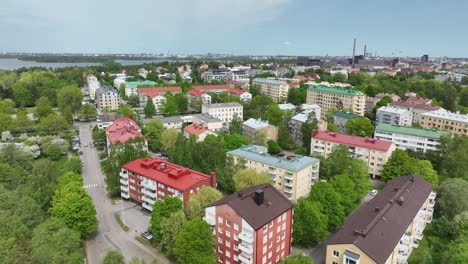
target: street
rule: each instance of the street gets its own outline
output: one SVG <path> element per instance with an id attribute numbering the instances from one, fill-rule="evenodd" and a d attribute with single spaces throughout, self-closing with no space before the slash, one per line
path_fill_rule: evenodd
<path id="1" fill-rule="evenodd" d="M 128 232 L 123 231 L 116 221 L 114 216 L 115 208 L 110 197 L 107 195 L 105 187 L 105 177 L 101 171 L 96 148 L 91 148 L 92 139 L 90 126 L 93 123 L 80 123 L 79 127 L 81 142 L 88 144 L 88 147 L 82 147 L 83 153 L 81 157 L 84 163 L 82 174 L 86 191 L 92 198 L 96 208 L 99 225 L 96 232 L 85 242 L 85 249 L 88 263 L 93 264 L 98 264 L 102 263 L 102 259 L 109 250 L 118 250 L 123 254 L 127 262 L 131 260 L 131 258 L 136 257 L 143 258 L 149 263 L 156 258 L 158 259 L 160 264 L 167 264 L 172 263 L 163 256 L 159 254 L 153 249 L 145 246 L 135 240 L 135 234 L 132 229 Z M 124 207 L 131 207 L 130 203 Z M 137 231 L 142 232 L 142 230 Z"/>

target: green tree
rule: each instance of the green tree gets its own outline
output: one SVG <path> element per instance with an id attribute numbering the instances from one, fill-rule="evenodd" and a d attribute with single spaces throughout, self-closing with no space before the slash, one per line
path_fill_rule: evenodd
<path id="1" fill-rule="evenodd" d="M 439 178 L 437 173 L 433 168 L 432 164 L 427 160 L 423 160 L 413 159 L 415 163 L 415 174 L 416 174 L 420 176 L 435 186 L 437 186 L 439 182 Z"/>
<path id="2" fill-rule="evenodd" d="M 336 124 L 332 123 L 328 123 L 327 126 L 327 130 L 331 132 L 340 132 L 338 126 Z"/>
<path id="3" fill-rule="evenodd" d="M 435 164 L 440 163 L 438 170 L 443 176 L 453 178 L 462 178 L 468 181 L 468 162 L 466 162 L 468 159 L 468 151 L 466 151 L 468 148 L 468 136 L 463 136 L 456 135 L 452 137 L 443 137 L 441 140 L 441 145 L 439 146 L 437 155 L 431 161 Z"/>
<path id="4" fill-rule="evenodd" d="M 216 140 L 220 141 L 223 146 L 223 150 L 226 152 L 242 147 L 244 145 L 248 145 L 249 143 L 248 139 L 245 137 L 239 134 L 227 134 L 223 132 L 220 132 L 216 138 Z"/>
<path id="5" fill-rule="evenodd" d="M 33 129 L 34 123 L 33 121 L 28 118 L 26 111 L 18 111 L 16 115 L 16 119 L 14 121 L 14 126 L 19 132 L 24 133 Z"/>
<path id="6" fill-rule="evenodd" d="M 14 101 L 8 98 L 7 99 L 1 100 L 0 101 L 0 113 L 11 114 L 12 114 L 16 111 L 15 110 L 16 105 Z"/>
<path id="7" fill-rule="evenodd" d="M 201 218 L 204 216 L 204 207 L 222 198 L 222 193 L 212 187 L 207 186 L 202 188 L 198 192 L 191 196 L 186 209 L 185 210 L 188 219 Z"/>
<path id="8" fill-rule="evenodd" d="M 62 112 L 64 111 L 66 107 L 71 107 L 72 112 L 75 113 L 81 107 L 81 103 L 83 99 L 83 96 L 81 90 L 76 86 L 71 85 L 73 86 L 68 86 L 64 87 L 58 91 L 57 98 L 59 110 Z"/>
<path id="9" fill-rule="evenodd" d="M 387 182 L 398 176 L 407 175 L 411 174 L 415 172 L 415 165 L 414 160 L 403 150 L 397 149 L 393 151 L 391 157 L 383 167 L 382 174 L 382 180 Z"/>
<path id="10" fill-rule="evenodd" d="M 199 264 L 214 263 L 216 259 L 215 247 L 216 245 L 215 238 L 209 224 L 200 219 L 194 219 L 184 223 L 180 232 L 176 237 L 173 249 L 173 253 L 178 263 L 183 264 Z"/>
<path id="11" fill-rule="evenodd" d="M 235 113 L 233 119 L 231 122 L 229 126 L 229 133 L 232 134 L 237 134 L 242 135 L 243 133 L 242 124 L 242 120 L 237 116 L 237 112 L 236 115 Z"/>
<path id="12" fill-rule="evenodd" d="M 130 95 L 128 98 L 127 102 L 130 106 L 134 107 L 138 107 L 140 103 L 139 96 L 137 95 Z"/>
<path id="13" fill-rule="evenodd" d="M 103 264 L 125 264 L 125 260 L 123 255 L 118 251 L 114 250 L 111 250 L 107 252 L 103 259 Z"/>
<path id="14" fill-rule="evenodd" d="M 82 119 L 88 120 L 91 119 L 96 118 L 97 114 L 98 114 L 96 108 L 93 106 L 89 104 L 86 104 L 82 106 L 79 111 L 79 117 Z"/>
<path id="15" fill-rule="evenodd" d="M 319 202 L 314 202 L 301 198 L 300 198 L 297 203 L 294 207 L 293 238 L 295 243 L 302 244 L 314 244 L 320 241 L 328 235 L 328 220 L 327 216 L 322 213 L 322 207 Z"/>
<path id="16" fill-rule="evenodd" d="M 62 154 L 62 150 L 59 146 L 55 145 L 49 145 L 45 151 L 44 152 L 45 155 L 49 157 L 53 160 L 58 160 L 63 153 Z"/>
<path id="17" fill-rule="evenodd" d="M 276 126 L 280 125 L 282 123 L 283 119 L 284 112 L 279 108 L 278 104 L 274 104 L 274 102 L 272 105 L 271 103 L 266 111 L 267 112 L 262 113 L 262 119 L 267 120 L 269 124 Z"/>
<path id="18" fill-rule="evenodd" d="M 186 112 L 188 108 L 188 100 L 186 95 L 182 93 L 179 93 L 174 96 L 174 100 L 175 99 L 177 105 L 177 109 L 182 112 Z"/>
<path id="19" fill-rule="evenodd" d="M 280 261 L 280 264 L 314 264 L 314 263 L 311 258 L 305 255 L 298 253 L 293 253 L 288 257 Z"/>
<path id="20" fill-rule="evenodd" d="M 271 182 L 271 176 L 266 172 L 257 172 L 256 170 L 249 168 L 245 168 L 247 169 L 242 169 L 237 172 L 234 176 L 233 179 L 235 183 L 236 189 L 236 190 L 240 190 L 244 189 L 248 187 L 257 185 Z"/>
<path id="21" fill-rule="evenodd" d="M 161 226 L 162 221 L 170 216 L 171 214 L 182 210 L 182 201 L 177 197 L 172 197 L 168 196 L 163 200 L 157 200 L 153 205 L 153 209 L 151 217 L 150 224 L 151 224 L 150 229 L 153 233 L 155 242 L 161 242 L 162 239 Z"/>
<path id="22" fill-rule="evenodd" d="M 439 214 L 445 215 L 451 219 L 458 214 L 463 212 L 468 211 L 468 192 L 465 191 L 468 190 L 468 182 L 462 179 L 457 178 L 453 179 L 449 179 L 443 182 L 440 187 L 438 194 L 438 199 L 436 204 L 436 208 L 440 210 Z"/>
<path id="23" fill-rule="evenodd" d="M 14 126 L 14 121 L 10 116 L 9 114 L 0 113 L 0 133 L 11 130 Z"/>
<path id="24" fill-rule="evenodd" d="M 183 225 L 186 221 L 186 217 L 183 211 L 180 210 L 173 213 L 168 217 L 163 219 L 160 226 L 162 238 L 160 243 L 160 247 L 165 250 L 171 251 L 173 247 L 175 242 L 175 238 L 181 230 Z"/>
<path id="25" fill-rule="evenodd" d="M 49 210 L 51 214 L 64 222 L 69 228 L 79 232 L 82 238 L 87 238 L 90 234 L 96 230 L 98 223 L 96 216 L 96 211 L 91 198 L 82 187 L 81 185 L 74 182 L 71 182 L 57 189 L 52 201 L 52 206 Z"/>
<path id="26" fill-rule="evenodd" d="M 385 106 L 393 102 L 393 99 L 389 96 L 385 96 L 383 97 L 378 101 L 376 105 L 373 109 L 373 113 L 375 116 L 377 109 L 378 109 L 383 106 Z"/>
<path id="27" fill-rule="evenodd" d="M 173 96 L 166 96 L 166 102 L 164 103 L 163 112 L 164 116 L 174 116 L 179 115 L 178 108 L 177 104 Z"/>
<path id="28" fill-rule="evenodd" d="M 312 132 L 314 129 L 318 129 L 317 122 L 315 114 L 315 112 L 312 112 L 308 114 L 308 116 L 307 121 L 303 123 L 301 127 L 303 148 L 307 151 L 305 151 L 306 155 L 311 153 L 310 147 L 311 143 L 311 138 Z"/>
<path id="29" fill-rule="evenodd" d="M 345 126 L 346 130 L 347 133 L 352 135 L 364 137 L 370 137 L 372 136 L 374 132 L 374 128 L 370 120 L 365 117 L 357 117 L 350 120 L 348 120 Z"/>
<path id="30" fill-rule="evenodd" d="M 313 202 L 314 201 L 319 202 L 322 206 L 322 213 L 327 216 L 328 220 L 328 228 L 331 229 L 341 224 L 345 217 L 345 213 L 344 208 L 341 204 L 342 197 L 339 193 L 335 191 L 332 184 L 325 182 L 318 182 L 313 185 L 310 193 L 307 199 Z"/>
<path id="31" fill-rule="evenodd" d="M 144 108 L 144 111 L 145 117 L 150 118 L 153 116 L 155 116 L 157 112 L 154 104 L 152 98 L 148 97 L 147 96 L 146 104 Z"/>
<path id="32" fill-rule="evenodd" d="M 449 247 L 448 246 L 448 251 L 443 255 L 445 255 L 447 259 L 445 263 L 450 264 L 468 263 L 468 240 L 466 239 L 458 239 L 460 240 L 453 241 Z"/>
<path id="33" fill-rule="evenodd" d="M 32 236 L 31 243 L 32 252 L 31 252 L 33 263 L 43 264 L 56 263 L 82 263 L 83 259 L 83 252 L 81 245 L 80 233 L 69 228 L 61 221 L 59 219 L 52 217 L 34 229 Z"/>
<path id="34" fill-rule="evenodd" d="M 252 138 L 252 143 L 256 145 L 265 146 L 267 143 L 267 137 L 265 132 L 263 131 L 259 131 L 255 133 L 253 139 Z"/>
<path id="35" fill-rule="evenodd" d="M 148 146 L 150 150 L 154 152 L 160 150 L 162 147 L 161 141 L 162 137 L 162 135 L 165 129 L 161 120 L 159 119 L 152 119 L 145 125 L 142 131 L 148 141 Z"/>
<path id="36" fill-rule="evenodd" d="M 267 142 L 268 148 L 268 153 L 271 154 L 277 154 L 281 152 L 281 148 L 276 141 L 272 140 L 270 140 Z"/>
<path id="37" fill-rule="evenodd" d="M 46 117 L 42 118 L 38 125 L 39 130 L 40 130 L 49 134 L 56 134 L 64 131 L 69 128 L 69 127 L 68 123 L 62 115 L 55 114 L 51 114 Z"/>
<path id="38" fill-rule="evenodd" d="M 40 97 L 36 102 L 36 108 L 34 114 L 35 117 L 39 119 L 40 119 L 54 113 L 53 109 L 48 97 L 42 96 L 44 97 Z"/>
<path id="39" fill-rule="evenodd" d="M 346 215 L 352 212 L 356 208 L 358 199 L 361 198 L 354 189 L 354 183 L 346 173 L 332 177 L 330 181 L 332 185 L 335 192 L 339 193 L 341 197 L 340 203 L 343 207 L 345 214 Z"/>
<path id="40" fill-rule="evenodd" d="M 291 134 L 287 125 L 283 122 L 278 128 L 278 143 L 281 148 L 291 150 L 289 149 L 294 149 L 295 145 L 292 136 L 291 138 Z"/>
<path id="41" fill-rule="evenodd" d="M 167 153 L 173 152 L 175 148 L 175 144 L 180 133 L 175 129 L 172 129 L 171 128 L 164 130 L 164 131 L 161 136 L 161 143 L 163 150 Z"/>
<path id="42" fill-rule="evenodd" d="M 18 82 L 13 85 L 13 99 L 17 106 L 22 107 L 26 107 L 33 106 L 35 101 L 35 98 L 33 93 L 25 87 L 22 83 Z"/>

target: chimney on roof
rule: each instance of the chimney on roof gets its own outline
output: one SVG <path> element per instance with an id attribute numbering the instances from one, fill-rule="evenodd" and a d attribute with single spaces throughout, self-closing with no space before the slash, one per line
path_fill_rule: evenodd
<path id="1" fill-rule="evenodd" d="M 212 172 L 210 173 L 211 177 L 210 182 L 211 183 L 211 187 L 216 188 L 217 186 L 216 172 Z"/>
<path id="2" fill-rule="evenodd" d="M 397 201 L 397 203 L 401 206 L 405 205 L 404 204 L 404 197 L 402 196 L 400 196 Z"/>
<path id="3" fill-rule="evenodd" d="M 238 193 L 238 197 L 242 197 L 243 195 L 242 191 L 239 191 Z"/>
<path id="4" fill-rule="evenodd" d="M 257 205 L 261 206 L 263 204 L 264 200 L 264 191 L 262 190 L 256 190 L 255 192 L 255 196 L 254 198 Z"/>
<path id="5" fill-rule="evenodd" d="M 129 114 L 129 118 L 133 120 L 134 120 L 133 117 L 132 113 L 130 116 Z"/>

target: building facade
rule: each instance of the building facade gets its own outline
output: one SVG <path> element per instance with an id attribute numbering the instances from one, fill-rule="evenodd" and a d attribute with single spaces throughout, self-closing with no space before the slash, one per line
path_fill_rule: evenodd
<path id="1" fill-rule="evenodd" d="M 292 246 L 292 228 L 293 206 L 291 202 L 287 199 L 270 184 L 263 184 L 244 189 L 220 200 L 206 207 L 204 220 L 212 226 L 216 240 L 216 249 L 217 259 L 216 263 L 223 264 L 277 264 L 283 259 L 290 255 Z"/>
<path id="2" fill-rule="evenodd" d="M 326 264 L 399 264 L 406 263 L 413 249 L 417 248 L 423 236 L 423 232 L 427 224 L 431 222 L 434 208 L 436 194 L 433 190 L 433 185 L 416 175 L 407 175 L 395 178 L 390 182 L 370 201 L 362 206 L 347 218 L 347 222 L 330 239 L 327 243 L 326 252 Z"/>
<path id="3" fill-rule="evenodd" d="M 407 102 L 399 101 L 393 101 L 390 105 L 390 106 L 401 109 L 405 109 L 411 111 L 412 113 L 412 123 L 414 124 L 419 122 L 420 116 L 421 114 L 432 111 L 440 110 L 444 110 L 444 109 L 438 106 L 432 105 L 419 104 Z"/>
<path id="4" fill-rule="evenodd" d="M 217 93 L 226 92 L 232 88 L 228 85 L 196 85 L 191 87 L 194 88 L 192 89 L 199 91 L 209 93 L 207 92 L 213 93 Z"/>
<path id="5" fill-rule="evenodd" d="M 165 94 L 169 92 L 169 93 L 174 94 L 181 93 L 182 91 L 181 87 L 139 87 L 141 88 L 137 88 L 137 93 L 139 97 L 140 103 L 140 105 L 145 106 L 149 95 L 160 95 L 164 96 Z"/>
<path id="6" fill-rule="evenodd" d="M 94 101 L 96 98 L 96 91 L 101 87 L 100 83 L 97 78 L 97 77 L 91 74 L 89 75 L 87 75 L 86 79 L 89 92 L 89 95 L 90 99 Z"/>
<path id="7" fill-rule="evenodd" d="M 305 197 L 309 194 L 311 187 L 319 178 L 319 172 L 320 160 L 313 158 L 299 155 L 279 156 L 269 155 L 266 147 L 255 145 L 249 145 L 226 153 L 233 157 L 236 163 L 245 163 L 246 168 L 251 168 L 259 172 L 265 172 L 269 173 L 274 181 L 274 186 L 289 199 L 296 200 L 301 197 Z"/>
<path id="8" fill-rule="evenodd" d="M 147 150 L 147 141 L 141 132 L 141 128 L 133 119 L 123 116 L 114 121 L 113 123 L 106 128 L 106 132 L 107 146 L 108 155 L 110 155 L 111 151 L 113 145 L 118 144 L 123 144 L 130 140 L 135 140 L 133 139 L 141 138 L 144 143 L 145 150 Z"/>
<path id="9" fill-rule="evenodd" d="M 98 126 L 99 129 L 105 129 L 109 126 L 116 120 L 122 117 L 122 115 L 115 112 L 108 112 L 97 116 L 96 122 Z"/>
<path id="10" fill-rule="evenodd" d="M 258 137 L 259 133 L 264 135 L 264 140 L 265 142 L 261 144 L 266 144 L 267 141 L 272 140 L 277 141 L 278 139 L 278 128 L 275 126 L 271 125 L 266 122 L 262 121 L 259 119 L 250 118 L 242 124 L 243 131 L 243 135 L 251 142 Z"/>
<path id="11" fill-rule="evenodd" d="M 130 199 L 142 205 L 143 208 L 152 211 L 153 204 L 158 200 L 163 200 L 166 196 L 179 197 L 183 203 L 184 208 L 185 208 L 191 195 L 197 192 L 202 188 L 206 186 L 210 186 L 216 189 L 216 175 L 213 171 L 210 176 L 157 158 L 140 158 L 123 165 L 120 174 L 121 192 L 121 196 L 126 199 Z"/>
<path id="12" fill-rule="evenodd" d="M 413 119 L 413 115 L 411 111 L 406 109 L 397 108 L 390 106 L 383 106 L 378 109 L 377 108 L 376 117 L 376 124 L 381 124 L 379 123 L 387 124 L 405 126 L 411 126 L 412 124 Z"/>
<path id="13" fill-rule="evenodd" d="M 402 150 L 410 149 L 416 151 L 420 151 L 425 152 L 428 150 L 437 150 L 437 147 L 440 143 L 440 139 L 442 136 L 446 136 L 450 135 L 450 132 L 442 131 L 434 129 L 422 128 L 411 127 L 394 125 L 384 124 L 378 124 L 375 129 L 374 138 L 391 141 L 395 144 L 398 149 L 404 149 Z"/>
<path id="14" fill-rule="evenodd" d="M 346 123 L 350 120 L 355 118 L 359 116 L 358 115 L 348 112 L 341 111 L 336 113 L 333 116 L 333 123 L 337 125 L 338 128 L 341 133 L 346 133 Z"/>
<path id="15" fill-rule="evenodd" d="M 307 104 L 316 104 L 321 106 L 322 116 L 323 118 L 329 109 L 335 108 L 340 110 L 343 109 L 352 109 L 354 113 L 360 116 L 364 116 L 366 105 L 366 96 L 361 92 L 357 90 L 353 90 L 339 87 L 313 86 L 310 86 L 307 91 Z"/>
<path id="16" fill-rule="evenodd" d="M 247 102 L 251 101 L 253 95 L 248 92 L 240 89 L 234 88 L 232 88 L 226 91 L 231 95 L 238 97 L 239 97 L 240 101 L 243 102 Z"/>
<path id="17" fill-rule="evenodd" d="M 136 81 L 132 82 L 127 82 L 123 83 L 125 86 L 125 95 L 129 97 L 133 95 L 138 95 L 137 90 L 138 87 L 153 87 L 157 85 L 157 83 L 152 81 Z"/>
<path id="18" fill-rule="evenodd" d="M 260 92 L 265 95 L 270 97 L 276 102 L 281 102 L 286 101 L 288 94 L 289 90 L 289 86 L 287 82 L 273 79 L 260 78 L 256 78 L 252 80 L 252 85 L 258 85 L 260 88 Z"/>
<path id="19" fill-rule="evenodd" d="M 343 145 L 349 147 L 349 150 L 353 158 L 358 158 L 364 161 L 369 168 L 369 173 L 373 178 L 380 177 L 383 167 L 391 156 L 392 152 L 397 148 L 393 142 L 389 141 L 349 135 L 326 131 L 314 130 L 312 134 L 311 145 L 311 154 L 319 154 L 327 158 L 336 146 Z"/>
<path id="20" fill-rule="evenodd" d="M 444 111 L 433 111 L 431 112 L 427 112 L 420 115 L 419 124 L 424 128 L 433 128 L 445 130 L 455 134 L 462 135 L 468 135 L 468 114 L 460 114 L 459 112 L 455 113 Z"/>
<path id="21" fill-rule="evenodd" d="M 197 107 L 193 107 L 198 104 L 200 106 L 203 104 L 211 104 L 211 96 L 205 92 L 197 90 L 191 90 L 186 93 L 188 98 L 189 108 L 190 108 L 193 110 L 196 110 L 191 108 L 196 108 Z"/>
<path id="22" fill-rule="evenodd" d="M 216 104 L 203 104 L 202 107 L 202 112 L 220 120 L 222 120 L 224 124 L 228 126 L 233 119 L 236 118 L 243 120 L 243 106 L 239 103 L 218 103 Z"/>
<path id="23" fill-rule="evenodd" d="M 109 86 L 104 86 L 96 90 L 96 100 L 97 108 L 101 113 L 106 112 L 107 112 L 118 109 L 120 104 L 120 98 L 118 90 L 113 87 Z"/>
<path id="24" fill-rule="evenodd" d="M 193 123 L 193 124 L 186 126 L 183 130 L 184 136 L 188 138 L 188 137 L 193 136 L 198 140 L 196 141 L 202 141 L 209 135 L 218 135 L 213 131 L 211 130 L 207 127 L 200 124 Z"/>

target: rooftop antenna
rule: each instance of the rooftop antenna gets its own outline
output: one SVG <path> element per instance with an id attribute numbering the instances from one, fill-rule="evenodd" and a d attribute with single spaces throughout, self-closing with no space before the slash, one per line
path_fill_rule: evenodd
<path id="1" fill-rule="evenodd" d="M 364 51 L 363 58 L 366 59 L 366 45 L 364 45 Z"/>

